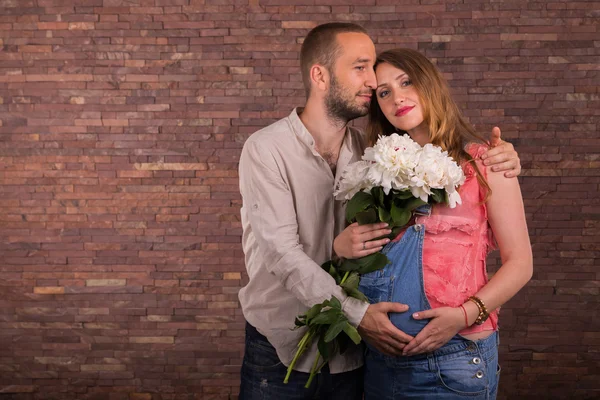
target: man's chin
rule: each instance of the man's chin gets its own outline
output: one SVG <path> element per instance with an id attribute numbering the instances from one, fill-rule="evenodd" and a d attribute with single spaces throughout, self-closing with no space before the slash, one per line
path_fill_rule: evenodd
<path id="1" fill-rule="evenodd" d="M 367 101 L 364 105 L 357 108 L 357 112 L 361 118 L 365 116 L 368 115 L 370 108 L 370 101 Z"/>

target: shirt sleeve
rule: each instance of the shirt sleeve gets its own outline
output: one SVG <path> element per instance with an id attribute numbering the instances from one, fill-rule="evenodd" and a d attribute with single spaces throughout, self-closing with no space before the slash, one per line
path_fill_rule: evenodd
<path id="1" fill-rule="evenodd" d="M 352 325 L 359 326 L 369 304 L 346 295 L 333 278 L 303 251 L 303 246 L 299 241 L 297 217 L 294 204 L 296 200 L 285 179 L 285 170 L 279 166 L 276 159 L 268 149 L 256 142 L 248 140 L 243 149 L 239 164 L 240 188 L 249 223 L 257 244 L 257 259 L 262 261 L 262 266 L 276 276 L 280 281 L 300 302 L 309 307 L 329 299 L 334 295 L 341 301 L 343 310 Z M 319 224 L 319 220 L 311 222 Z"/>

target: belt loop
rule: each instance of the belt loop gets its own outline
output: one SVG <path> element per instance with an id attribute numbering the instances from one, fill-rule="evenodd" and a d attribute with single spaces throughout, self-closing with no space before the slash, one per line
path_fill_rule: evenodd
<path id="1" fill-rule="evenodd" d="M 427 354 L 428 366 L 430 371 L 434 372 L 438 372 L 437 371 L 436 361 L 435 352 Z"/>

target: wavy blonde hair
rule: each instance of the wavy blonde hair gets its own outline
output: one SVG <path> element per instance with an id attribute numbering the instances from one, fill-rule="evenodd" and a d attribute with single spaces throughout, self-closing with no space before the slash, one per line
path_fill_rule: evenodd
<path id="1" fill-rule="evenodd" d="M 472 126 L 466 121 L 450 94 L 450 90 L 446 81 L 436 66 L 420 52 L 405 48 L 400 48 L 382 52 L 377 58 L 375 68 L 382 63 L 386 63 L 403 71 L 407 74 L 418 94 L 423 113 L 424 120 L 429 126 L 429 138 L 432 144 L 440 147 L 459 163 L 466 162 L 471 163 L 475 170 L 479 182 L 486 191 L 485 201 L 490 197 L 491 190 L 484 176 L 469 153 L 465 149 L 466 145 L 472 142 L 487 144 L 486 140 L 474 130 Z M 369 145 L 373 145 L 380 135 L 388 135 L 399 132 L 387 119 L 379 106 L 378 102 L 374 99 L 371 103 L 367 127 L 367 136 Z"/>

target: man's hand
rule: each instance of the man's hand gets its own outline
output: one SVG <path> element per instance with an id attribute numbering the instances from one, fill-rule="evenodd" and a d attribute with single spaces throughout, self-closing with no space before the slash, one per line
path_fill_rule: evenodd
<path id="1" fill-rule="evenodd" d="M 418 320 L 427 319 L 431 319 L 428 323 L 403 350 L 403 356 L 411 356 L 416 354 L 433 352 L 445 344 L 465 326 L 463 314 L 459 308 L 444 307 L 418 312 L 413 314 L 413 318 Z"/>
<path id="2" fill-rule="evenodd" d="M 404 348 L 413 338 L 395 327 L 389 319 L 388 313 L 393 312 L 404 312 L 408 310 L 408 306 L 404 304 L 389 302 L 380 302 L 382 303 L 373 304 L 369 306 L 358 328 L 360 335 L 380 352 L 386 354 L 394 356 L 400 356 Z"/>
<path id="3" fill-rule="evenodd" d="M 482 155 L 482 159 L 485 166 L 491 166 L 492 171 L 507 171 L 503 174 L 508 178 L 518 176 L 521 171 L 520 159 L 512 144 L 501 140 L 501 132 L 499 127 L 493 127 L 490 143 L 492 148 Z"/>
<path id="4" fill-rule="evenodd" d="M 354 223 L 344 229 L 334 240 L 334 251 L 337 256 L 348 259 L 353 259 L 363 257 L 380 251 L 390 240 L 386 238 L 377 240 L 372 240 L 391 233 L 387 223 L 381 223 L 361 225 Z"/>

